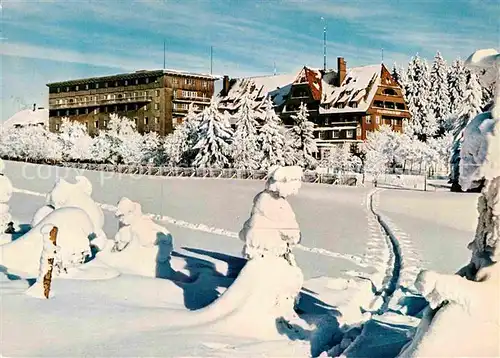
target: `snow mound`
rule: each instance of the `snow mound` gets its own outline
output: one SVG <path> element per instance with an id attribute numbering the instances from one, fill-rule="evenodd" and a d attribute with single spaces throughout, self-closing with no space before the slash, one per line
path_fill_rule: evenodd
<path id="1" fill-rule="evenodd" d="M 89 237 L 93 232 L 93 226 L 88 215 L 81 209 L 72 207 L 68 207 L 55 210 L 48 215 L 33 228 L 17 240 L 11 242 L 0 246 L 0 265 L 6 267 L 10 273 L 19 273 L 33 277 L 38 276 L 40 258 L 44 245 L 44 236 L 42 229 L 46 224 L 58 227 L 57 242 L 57 260 L 60 270 L 55 271 L 56 275 L 62 274 L 72 268 L 81 264 L 86 256 L 90 254 Z"/>

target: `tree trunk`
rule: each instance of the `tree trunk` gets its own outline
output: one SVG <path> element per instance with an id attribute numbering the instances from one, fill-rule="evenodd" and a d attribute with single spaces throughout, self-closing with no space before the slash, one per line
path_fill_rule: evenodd
<path id="1" fill-rule="evenodd" d="M 44 295 L 47 299 L 49 298 L 51 283 L 54 260 L 54 258 L 52 257 L 48 259 L 49 268 L 43 279 Z M 53 227 L 51 231 L 50 232 L 50 240 L 55 247 L 56 244 L 56 239 L 58 230 L 57 227 Z"/>

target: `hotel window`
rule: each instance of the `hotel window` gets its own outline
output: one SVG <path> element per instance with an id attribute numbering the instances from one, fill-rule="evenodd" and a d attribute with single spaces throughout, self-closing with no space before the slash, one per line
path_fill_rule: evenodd
<path id="1" fill-rule="evenodd" d="M 143 93 L 144 98 L 145 97 L 147 97 L 147 93 L 145 90 Z"/>
<path id="2" fill-rule="evenodd" d="M 128 106 L 126 103 L 124 106 L 124 111 L 128 111 Z"/>
<path id="3" fill-rule="evenodd" d="M 108 86 L 108 82 L 105 82 L 104 85 L 105 88 L 109 87 Z"/>
<path id="4" fill-rule="evenodd" d="M 85 90 L 88 90 L 89 89 L 89 85 L 87 83 L 85 86 Z"/>
<path id="5" fill-rule="evenodd" d="M 125 80 L 124 82 L 124 86 L 128 86 L 128 80 Z"/>
<path id="6" fill-rule="evenodd" d="M 95 114 L 99 113 L 98 112 L 98 108 L 95 108 L 93 112 Z"/>
<path id="7" fill-rule="evenodd" d="M 149 84 L 149 78 L 146 78 L 145 81 L 146 84 Z"/>
<path id="8" fill-rule="evenodd" d="M 65 115 L 68 116 L 69 116 L 69 110 L 66 110 Z"/>
<path id="9" fill-rule="evenodd" d="M 85 114 L 88 114 L 89 112 L 88 108 L 85 109 Z"/>
<path id="10" fill-rule="evenodd" d="M 115 104 L 114 108 L 114 112 L 117 112 L 118 110 L 118 108 Z"/>
<path id="11" fill-rule="evenodd" d="M 69 92 L 69 87 L 66 87 L 66 92 Z"/>
<path id="12" fill-rule="evenodd" d="M 133 97 L 135 98 L 137 96 L 137 92 L 133 92 Z"/>
<path id="13" fill-rule="evenodd" d="M 354 136 L 354 131 L 352 130 L 347 130 L 346 133 L 346 138 L 353 138 Z"/>
<path id="14" fill-rule="evenodd" d="M 397 103 L 396 101 L 396 108 L 399 110 L 405 110 L 405 106 L 404 103 Z"/>
<path id="15" fill-rule="evenodd" d="M 99 89 L 99 83 L 96 83 L 95 85 L 95 89 Z"/>
<path id="16" fill-rule="evenodd" d="M 148 117 L 144 117 L 144 125 L 148 125 Z"/>
<path id="17" fill-rule="evenodd" d="M 60 87 L 57 87 L 56 92 L 59 93 L 60 93 L 61 90 Z"/>
<path id="18" fill-rule="evenodd" d="M 99 123 L 97 119 L 94 123 L 96 129 L 100 128 L 99 127 Z"/>
<path id="19" fill-rule="evenodd" d="M 77 84 L 75 87 L 75 91 L 79 91 L 79 87 Z"/>
<path id="20" fill-rule="evenodd" d="M 135 104 L 134 106 L 134 110 L 138 110 L 139 106 L 138 108 L 138 104 Z"/>
<path id="21" fill-rule="evenodd" d="M 365 121 L 367 124 L 371 124 L 371 117 L 372 116 L 368 115 L 365 117 Z"/>
<path id="22" fill-rule="evenodd" d="M 107 126 L 107 120 L 104 120 L 103 123 L 103 128 L 106 128 Z"/>
<path id="23" fill-rule="evenodd" d="M 178 83 L 177 78 L 173 78 L 172 81 L 172 83 L 175 87 Z"/>
<path id="24" fill-rule="evenodd" d="M 207 81 L 203 81 L 203 88 L 207 88 L 208 86 L 208 82 Z"/>
<path id="25" fill-rule="evenodd" d="M 115 87 L 118 87 L 119 84 L 118 81 L 115 81 L 115 85 L 114 83 Z"/>
<path id="26" fill-rule="evenodd" d="M 154 122 L 156 126 L 159 122 L 159 117 L 154 117 Z"/>
<path id="27" fill-rule="evenodd" d="M 340 136 L 340 134 L 338 130 L 334 130 L 332 131 L 333 137 L 334 139 L 338 139 Z"/>
<path id="28" fill-rule="evenodd" d="M 375 116 L 375 120 L 376 124 L 379 124 L 380 122 L 380 116 L 376 115 L 378 116 Z"/>
<path id="29" fill-rule="evenodd" d="M 60 125 L 59 124 L 55 124 L 55 130 L 58 131 L 59 131 Z"/>
<path id="30" fill-rule="evenodd" d="M 60 110 L 56 111 L 56 116 L 60 117 L 58 116 L 60 116 L 60 111 L 58 111 Z"/>
<path id="31" fill-rule="evenodd" d="M 382 101 L 376 100 L 378 101 L 374 101 L 374 107 L 384 108 L 384 102 Z"/>
<path id="32" fill-rule="evenodd" d="M 155 110 L 159 110 L 159 103 L 155 103 L 154 106 L 154 108 Z"/>
<path id="33" fill-rule="evenodd" d="M 105 113 L 108 113 L 108 106 L 105 106 L 104 109 Z"/>
<path id="34" fill-rule="evenodd" d="M 161 91 L 157 90 L 156 89 L 155 94 L 157 97 L 160 96 L 160 92 Z"/>
<path id="35" fill-rule="evenodd" d="M 135 79 L 135 85 L 138 85 L 139 82 L 138 79 Z"/>
<path id="36" fill-rule="evenodd" d="M 360 137 L 361 137 L 362 133 L 362 129 L 358 127 L 357 130 L 357 136 Z"/>

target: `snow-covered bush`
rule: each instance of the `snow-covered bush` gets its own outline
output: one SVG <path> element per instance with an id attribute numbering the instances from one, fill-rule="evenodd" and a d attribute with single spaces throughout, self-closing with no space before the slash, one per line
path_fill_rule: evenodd
<path id="1" fill-rule="evenodd" d="M 320 163 L 321 166 L 333 171 L 333 173 L 342 173 L 346 172 L 359 171 L 361 168 L 361 163 L 360 159 L 351 152 L 350 144 L 340 145 L 331 147 L 328 151 L 323 159 Z"/>
<path id="2" fill-rule="evenodd" d="M 87 131 L 87 127 L 81 122 L 70 120 L 67 118 L 63 118 L 60 128 L 58 137 L 61 143 L 61 148 L 64 161 L 65 160 L 72 160 L 77 161 L 81 160 L 86 161 L 92 159 L 91 150 L 93 142 Z"/>
<path id="3" fill-rule="evenodd" d="M 250 259 L 267 255 L 282 256 L 289 260 L 294 264 L 293 256 L 291 252 L 291 248 L 300 242 L 301 235 L 300 230 L 293 211 L 286 199 L 287 196 L 296 194 L 301 186 L 302 169 L 299 167 L 274 167 L 270 169 L 265 190 L 255 196 L 249 220 L 245 222 L 243 227 L 239 233 L 239 238 L 246 243 L 243 250 L 243 255 Z"/>
<path id="4" fill-rule="evenodd" d="M 90 218 L 93 225 L 93 232 L 96 237 L 92 240 L 92 244 L 102 250 L 106 246 L 107 238 L 103 230 L 104 220 L 104 215 L 102 210 L 92 198 L 91 198 L 92 186 L 86 177 L 80 176 L 76 176 L 76 184 L 72 184 L 61 178 L 59 178 L 54 187 L 47 197 L 47 204 L 56 209 L 67 207 L 76 207 L 85 211 Z"/>
<path id="5" fill-rule="evenodd" d="M 8 177 L 4 173 L 4 163 L 2 159 L 0 159 L 0 235 L 4 233 L 8 229 L 8 225 L 12 222 L 12 217 L 10 213 L 10 209 L 8 203 L 12 195 L 13 189 L 12 183 Z"/>
<path id="6" fill-rule="evenodd" d="M 120 227 L 114 239 L 114 245 L 111 251 L 121 251 L 128 247 L 132 248 L 138 245 L 145 247 L 158 247 L 157 262 L 165 263 L 170 260 L 173 244 L 172 236 L 168 230 L 154 222 L 151 218 L 143 214 L 140 204 L 132 201 L 125 197 L 118 202 L 118 209 L 115 214 L 120 223 Z"/>

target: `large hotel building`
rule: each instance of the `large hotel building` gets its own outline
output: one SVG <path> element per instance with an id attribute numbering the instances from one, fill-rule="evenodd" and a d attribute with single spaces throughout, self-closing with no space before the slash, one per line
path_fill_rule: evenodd
<path id="1" fill-rule="evenodd" d="M 103 77 L 88 78 L 47 84 L 49 91 L 49 127 L 51 131 L 57 132 L 61 123 L 61 119 L 65 117 L 85 124 L 90 134 L 96 134 L 99 129 L 106 129 L 110 114 L 115 113 L 129 118 L 135 121 L 138 131 L 142 133 L 154 131 L 161 135 L 165 135 L 172 132 L 174 127 L 181 122 L 187 111 L 190 103 L 194 103 L 198 111 L 209 105 L 210 100 L 214 93 L 214 83 L 217 77 L 209 75 L 167 70 L 159 70 L 147 71 L 143 70 L 134 72 Z"/>

